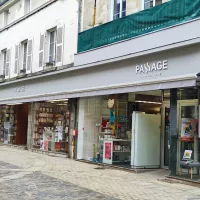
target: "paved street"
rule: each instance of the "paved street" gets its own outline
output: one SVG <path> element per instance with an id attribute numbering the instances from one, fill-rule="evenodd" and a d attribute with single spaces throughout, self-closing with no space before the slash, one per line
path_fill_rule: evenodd
<path id="1" fill-rule="evenodd" d="M 0 146 L 0 200 L 26 199 L 57 200 L 65 199 L 69 200 L 74 199 L 99 199 L 112 200 L 116 199 L 159 200 L 200 200 L 200 190 L 199 188 L 177 183 L 170 183 L 158 181 L 158 179 L 163 178 L 167 171 L 161 170 L 137 174 L 128 172 L 109 169 L 98 169 L 96 165 L 93 165 L 79 162 L 64 158 L 54 157 L 44 155 L 16 149 L 4 146 Z"/>

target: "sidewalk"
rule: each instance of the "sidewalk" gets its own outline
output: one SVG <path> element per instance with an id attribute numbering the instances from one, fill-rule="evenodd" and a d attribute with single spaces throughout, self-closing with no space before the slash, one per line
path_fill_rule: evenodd
<path id="1" fill-rule="evenodd" d="M 173 183 L 169 183 L 158 181 L 158 179 L 164 179 L 164 175 L 168 172 L 164 170 L 158 170 L 139 174 L 111 169 L 102 169 L 95 165 L 79 162 L 70 159 L 57 157 L 52 157 L 44 155 L 16 149 L 4 146 L 0 146 L 0 161 L 11 164 L 16 165 L 19 167 L 18 171 L 21 172 L 21 175 L 26 174 L 30 174 L 34 172 L 40 172 L 45 175 L 65 181 L 97 192 L 121 199 L 126 200 L 130 199 L 147 200 L 187 200 L 191 199 L 195 200 L 200 199 L 200 189 L 198 188 L 182 184 Z"/>

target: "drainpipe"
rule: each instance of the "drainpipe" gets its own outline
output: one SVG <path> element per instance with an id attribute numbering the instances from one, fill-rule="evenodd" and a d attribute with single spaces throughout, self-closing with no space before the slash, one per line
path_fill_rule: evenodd
<path id="1" fill-rule="evenodd" d="M 94 10 L 93 23 L 93 28 L 95 26 L 96 22 L 96 0 L 94 0 Z"/>
<path id="2" fill-rule="evenodd" d="M 79 0 L 78 3 L 78 33 L 82 32 L 81 31 L 81 24 L 82 18 L 81 20 L 82 12 L 82 0 Z"/>

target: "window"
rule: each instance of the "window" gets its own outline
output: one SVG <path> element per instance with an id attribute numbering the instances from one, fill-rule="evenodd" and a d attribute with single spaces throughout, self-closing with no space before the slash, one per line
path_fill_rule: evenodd
<path id="1" fill-rule="evenodd" d="M 25 0 L 24 8 L 25 14 L 29 13 L 30 11 L 30 0 Z"/>
<path id="2" fill-rule="evenodd" d="M 27 66 L 27 51 L 28 47 L 27 49 L 28 43 L 28 41 L 24 41 L 23 43 L 22 41 L 22 49 L 23 57 L 23 61 L 22 66 L 23 64 L 23 70 L 26 70 Z"/>
<path id="3" fill-rule="evenodd" d="M 3 72 L 1 72 L 3 76 L 4 74 L 5 78 L 9 78 L 10 64 L 10 49 L 5 49 L 1 51 L 2 61 L 3 66 L 2 64 L 2 69 L 1 71 Z"/>
<path id="4" fill-rule="evenodd" d="M 4 12 L 4 26 L 8 25 L 8 21 L 9 11 L 7 10 L 5 11 Z"/>
<path id="5" fill-rule="evenodd" d="M 3 75 L 5 75 L 6 65 L 7 54 L 7 50 L 3 50 L 2 52 L 3 58 Z"/>
<path id="6" fill-rule="evenodd" d="M 118 19 L 122 17 L 126 16 L 126 0 L 113 0 L 113 20 Z"/>
<path id="7" fill-rule="evenodd" d="M 49 63 L 55 63 L 56 57 L 56 30 L 52 30 L 54 31 L 50 31 L 49 36 Z"/>
<path id="8" fill-rule="evenodd" d="M 144 9 L 148 9 L 160 4 L 162 4 L 162 0 L 144 0 Z"/>

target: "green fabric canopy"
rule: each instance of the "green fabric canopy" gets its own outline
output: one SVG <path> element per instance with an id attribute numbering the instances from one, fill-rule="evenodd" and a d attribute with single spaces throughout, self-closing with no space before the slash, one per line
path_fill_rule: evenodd
<path id="1" fill-rule="evenodd" d="M 116 42 L 127 39 L 131 38 L 157 30 L 165 28 L 174 25 L 200 17 L 200 0 L 173 0 L 168 2 L 140 12 L 115 20 L 93 28 L 83 32 L 79 33 L 78 40 L 78 52 L 82 52 Z"/>

